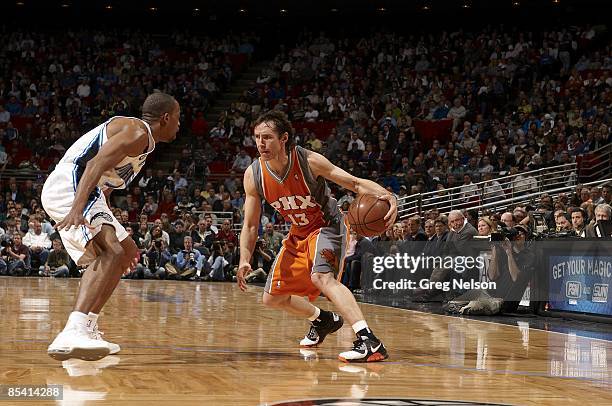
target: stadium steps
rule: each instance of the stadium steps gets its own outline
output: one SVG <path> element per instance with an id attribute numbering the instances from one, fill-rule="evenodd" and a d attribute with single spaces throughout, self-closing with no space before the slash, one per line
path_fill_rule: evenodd
<path id="1" fill-rule="evenodd" d="M 236 77 L 227 91 L 217 97 L 212 106 L 205 116 L 210 128 L 214 127 L 219 116 L 230 107 L 231 104 L 238 101 L 243 93 L 250 88 L 259 75 L 262 69 L 270 63 L 267 61 L 255 63 L 239 74 Z M 153 164 L 154 170 L 161 169 L 168 172 L 172 170 L 174 161 L 180 158 L 182 150 L 189 145 L 190 138 L 190 134 L 184 134 L 176 139 L 173 143 L 165 145 L 163 152 Z"/>
<path id="2" fill-rule="evenodd" d="M 218 97 L 215 103 L 205 116 L 210 128 L 214 126 L 220 115 L 229 108 L 231 104 L 238 101 L 244 92 L 250 88 L 252 84 L 257 78 L 263 67 L 269 63 L 267 62 L 259 62 L 249 67 L 245 72 L 242 73 L 238 79 L 233 82 L 228 91 Z"/>

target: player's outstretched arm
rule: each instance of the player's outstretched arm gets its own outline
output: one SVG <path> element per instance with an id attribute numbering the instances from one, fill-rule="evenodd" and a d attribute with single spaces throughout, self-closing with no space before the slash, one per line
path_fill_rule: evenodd
<path id="1" fill-rule="evenodd" d="M 308 155 L 308 162 L 314 177 L 321 176 L 357 194 L 368 194 L 378 196 L 380 200 L 385 200 L 389 202 L 390 208 L 384 218 L 385 219 L 387 228 L 394 224 L 397 214 L 397 201 L 396 197 L 379 184 L 370 180 L 356 177 L 333 164 L 325 156 L 309 150 Z"/>
<path id="2" fill-rule="evenodd" d="M 145 128 L 141 127 L 136 120 L 117 118 L 107 127 L 108 141 L 102 145 L 98 153 L 88 163 L 76 190 L 75 199 L 71 209 L 67 216 L 54 227 L 58 230 L 85 225 L 90 227 L 83 215 L 83 211 L 87 202 L 88 197 L 99 181 L 104 172 L 111 169 L 127 156 L 136 156 L 142 153 L 148 145 L 148 135 Z"/>
<path id="3" fill-rule="evenodd" d="M 252 168 L 250 167 L 245 171 L 243 183 L 246 196 L 244 206 L 244 215 L 243 224 L 240 236 L 240 257 L 239 266 L 236 277 L 239 286 L 242 291 L 246 291 L 247 287 L 245 278 L 251 271 L 250 263 L 252 255 L 258 236 L 258 229 L 260 221 L 261 211 L 261 198 L 258 193 L 255 186 Z"/>

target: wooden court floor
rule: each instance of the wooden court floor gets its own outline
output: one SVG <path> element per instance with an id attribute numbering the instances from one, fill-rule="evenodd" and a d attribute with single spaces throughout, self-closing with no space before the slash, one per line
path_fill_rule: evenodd
<path id="1" fill-rule="evenodd" d="M 63 385 L 64 401 L 48 402 L 37 401 L 30 404 L 143 404 L 254 405 L 317 398 L 393 398 L 455 400 L 523 405 L 564 404 L 599 405 L 612 404 L 612 342 L 576 336 L 529 329 L 527 324 L 510 326 L 362 304 L 366 318 L 389 349 L 391 357 L 387 362 L 368 365 L 343 364 L 335 359 L 338 353 L 349 348 L 354 337 L 350 326 L 345 326 L 316 351 L 300 351 L 296 343 L 307 332 L 305 322 L 261 306 L 261 288 L 251 287 L 248 293 L 241 293 L 234 284 L 160 281 L 122 281 L 100 319 L 100 327 L 108 339 L 122 345 L 122 353 L 96 362 L 68 361 L 63 364 L 48 357 L 45 348 L 63 325 L 74 301 L 79 280 L 1 277 L 0 282 L 0 384 Z M 320 298 L 317 303 L 328 309 L 328 303 Z"/>

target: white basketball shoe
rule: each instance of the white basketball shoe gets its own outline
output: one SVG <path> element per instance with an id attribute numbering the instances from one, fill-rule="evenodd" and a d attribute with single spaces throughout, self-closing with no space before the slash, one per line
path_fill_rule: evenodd
<path id="1" fill-rule="evenodd" d="M 92 339 L 89 332 L 84 328 L 76 326 L 66 329 L 59 333 L 53 342 L 49 346 L 47 352 L 49 356 L 56 360 L 63 361 L 73 358 L 76 358 L 88 361 L 96 361 L 102 359 L 110 353 L 109 347 L 106 342 L 98 340 Z"/>
<path id="2" fill-rule="evenodd" d="M 94 327 L 88 328 L 91 339 L 98 341 L 105 344 L 109 350 L 109 354 L 113 355 L 119 353 L 121 349 L 119 345 L 105 340 L 102 337 L 104 333 L 98 330 L 98 326 L 97 323 L 92 323 Z"/>

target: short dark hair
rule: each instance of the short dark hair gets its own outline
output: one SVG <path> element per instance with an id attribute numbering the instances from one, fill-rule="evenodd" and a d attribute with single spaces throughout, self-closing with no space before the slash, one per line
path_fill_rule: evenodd
<path id="1" fill-rule="evenodd" d="M 286 132 L 288 133 L 288 140 L 285 145 L 287 153 L 293 144 L 294 140 L 294 131 L 290 122 L 286 114 L 280 111 L 276 110 L 270 110 L 260 115 L 254 123 L 254 128 L 261 124 L 265 123 L 269 125 L 273 125 L 275 131 L 279 137 Z"/>
<path id="2" fill-rule="evenodd" d="M 573 207 L 569 209 L 569 213 L 574 214 L 572 213 L 577 212 L 581 213 L 582 216 L 585 221 L 589 218 L 588 217 L 587 214 L 585 210 L 579 207 Z"/>
<path id="3" fill-rule="evenodd" d="M 142 106 L 142 116 L 145 121 L 154 121 L 160 118 L 163 114 L 172 112 L 175 108 L 176 102 L 175 98 L 172 96 L 162 92 L 154 92 L 146 98 Z"/>

